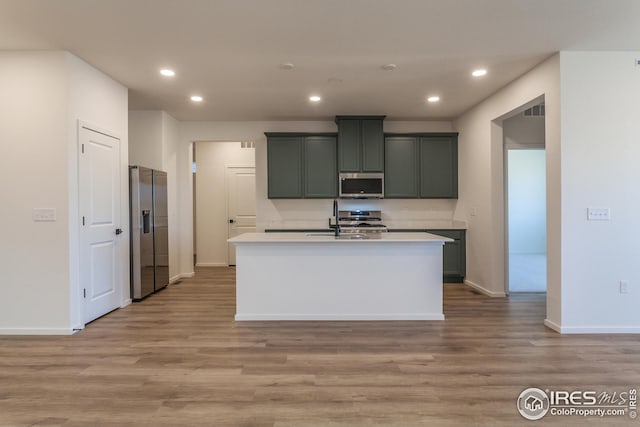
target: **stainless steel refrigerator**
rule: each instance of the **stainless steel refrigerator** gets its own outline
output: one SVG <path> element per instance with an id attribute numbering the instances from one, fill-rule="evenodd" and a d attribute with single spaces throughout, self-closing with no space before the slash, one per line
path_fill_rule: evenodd
<path id="1" fill-rule="evenodd" d="M 131 277 L 131 298 L 135 301 L 139 301 L 150 294 L 167 286 L 169 282 L 168 225 L 167 192 L 167 176 L 165 172 L 138 166 L 129 166 L 130 187 Z"/>

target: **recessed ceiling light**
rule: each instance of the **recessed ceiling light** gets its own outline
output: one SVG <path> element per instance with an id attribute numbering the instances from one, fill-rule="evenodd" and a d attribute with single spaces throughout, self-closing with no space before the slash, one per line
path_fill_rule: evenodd
<path id="1" fill-rule="evenodd" d="M 382 66 L 381 68 L 386 71 L 392 71 L 396 69 L 397 67 L 397 65 L 392 63 L 390 63 Z"/>
<path id="2" fill-rule="evenodd" d="M 472 72 L 472 76 L 477 77 L 483 76 L 487 74 L 487 70 L 485 69 L 477 69 Z"/>
<path id="3" fill-rule="evenodd" d="M 313 95 L 309 97 L 309 100 L 312 102 L 317 102 L 321 101 L 321 97 L 316 95 Z"/>
<path id="4" fill-rule="evenodd" d="M 440 98 L 439 96 L 431 96 L 427 98 L 427 100 L 428 102 L 433 103 L 437 102 L 441 99 Z"/>
<path id="5" fill-rule="evenodd" d="M 195 95 L 190 97 L 191 101 L 196 102 L 201 102 L 203 101 L 203 97 L 198 95 Z"/>
<path id="6" fill-rule="evenodd" d="M 174 71 L 170 69 L 161 69 L 160 72 L 160 74 L 167 77 L 171 77 L 175 76 L 175 71 Z"/>
<path id="7" fill-rule="evenodd" d="M 278 66 L 280 69 L 285 70 L 291 70 L 295 68 L 295 66 L 293 63 L 287 62 L 288 63 L 283 63 Z"/>

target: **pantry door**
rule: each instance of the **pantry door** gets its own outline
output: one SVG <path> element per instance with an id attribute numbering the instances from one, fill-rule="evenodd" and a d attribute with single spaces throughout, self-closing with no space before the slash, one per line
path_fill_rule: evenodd
<path id="1" fill-rule="evenodd" d="M 226 172 L 226 183 L 228 222 L 228 239 L 244 233 L 256 231 L 256 207 L 255 184 L 255 167 L 227 167 Z M 228 243 L 228 265 L 232 266 L 236 264 L 236 253 L 234 244 Z"/>

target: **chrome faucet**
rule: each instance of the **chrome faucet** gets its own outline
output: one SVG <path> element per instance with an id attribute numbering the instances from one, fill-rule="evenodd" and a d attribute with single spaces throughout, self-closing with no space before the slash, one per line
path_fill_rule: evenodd
<path id="1" fill-rule="evenodd" d="M 334 226 L 333 226 L 335 234 L 333 234 L 337 237 L 340 236 L 341 232 L 340 226 L 338 220 L 338 211 L 339 213 L 338 207 L 338 203 L 337 199 L 334 199 L 333 204 L 333 214 L 335 222 Z"/>

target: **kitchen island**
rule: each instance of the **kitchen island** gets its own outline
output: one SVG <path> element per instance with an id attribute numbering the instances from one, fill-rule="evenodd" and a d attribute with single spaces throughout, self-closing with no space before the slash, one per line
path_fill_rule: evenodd
<path id="1" fill-rule="evenodd" d="M 361 235 L 344 234 L 338 237 L 321 233 L 246 233 L 228 240 L 236 245 L 236 321 L 253 320 L 443 320 L 442 301 L 442 245 L 451 239 L 422 232 L 414 233 L 372 233 Z"/>

